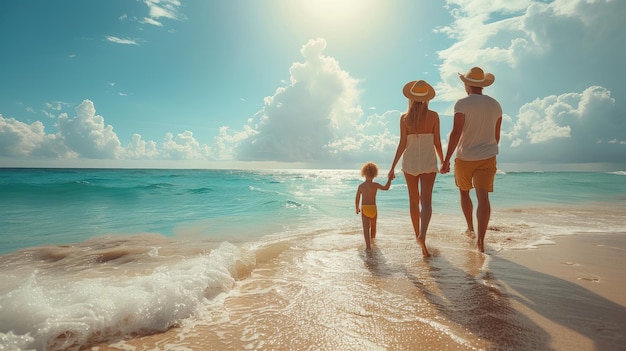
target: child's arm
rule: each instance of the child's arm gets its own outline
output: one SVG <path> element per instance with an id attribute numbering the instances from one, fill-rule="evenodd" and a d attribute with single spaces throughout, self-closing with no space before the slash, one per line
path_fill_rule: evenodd
<path id="1" fill-rule="evenodd" d="M 391 177 L 388 177 L 387 182 L 385 185 L 378 184 L 378 188 L 381 190 L 385 190 L 385 191 L 389 189 L 391 184 Z"/>
<path id="2" fill-rule="evenodd" d="M 360 184 L 357 190 L 355 201 L 356 214 L 359 214 L 360 210 L 359 206 L 361 195 L 361 186 Z"/>

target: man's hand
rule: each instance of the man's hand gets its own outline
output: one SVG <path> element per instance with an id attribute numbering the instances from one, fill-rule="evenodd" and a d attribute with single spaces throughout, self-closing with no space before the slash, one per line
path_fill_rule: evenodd
<path id="1" fill-rule="evenodd" d="M 441 174 L 445 174 L 450 172 L 450 162 L 448 161 L 444 161 L 441 166 L 440 171 Z"/>

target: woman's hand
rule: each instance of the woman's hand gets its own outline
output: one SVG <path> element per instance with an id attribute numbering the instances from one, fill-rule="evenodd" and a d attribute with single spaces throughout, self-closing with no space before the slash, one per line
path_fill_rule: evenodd
<path id="1" fill-rule="evenodd" d="M 444 161 L 441 166 L 440 172 L 441 174 L 445 174 L 449 172 L 450 172 L 450 165 L 449 161 Z"/>

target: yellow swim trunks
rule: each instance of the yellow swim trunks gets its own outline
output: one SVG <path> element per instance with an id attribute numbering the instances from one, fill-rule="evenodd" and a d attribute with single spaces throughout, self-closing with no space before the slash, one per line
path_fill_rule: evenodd
<path id="1" fill-rule="evenodd" d="M 369 218 L 375 218 L 377 214 L 377 206 L 375 205 L 362 205 L 362 209 L 361 210 L 363 215 Z"/>

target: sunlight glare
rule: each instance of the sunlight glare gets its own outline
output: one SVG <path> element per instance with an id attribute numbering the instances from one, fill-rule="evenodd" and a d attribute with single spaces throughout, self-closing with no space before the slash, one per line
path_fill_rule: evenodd
<path id="1" fill-rule="evenodd" d="M 299 2 L 301 9 L 307 17 L 313 20 L 336 26 L 345 25 L 353 25 L 369 12 L 372 10 L 373 1 L 361 0 L 304 0 Z"/>

